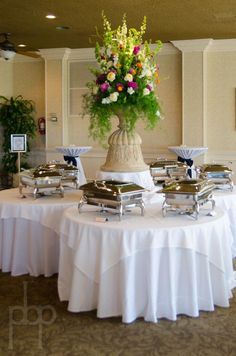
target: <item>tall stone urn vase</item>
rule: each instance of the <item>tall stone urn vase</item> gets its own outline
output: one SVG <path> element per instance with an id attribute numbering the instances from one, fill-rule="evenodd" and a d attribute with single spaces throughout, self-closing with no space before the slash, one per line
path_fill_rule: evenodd
<path id="1" fill-rule="evenodd" d="M 111 134 L 108 140 L 108 144 L 109 146 L 108 150 L 105 164 L 101 167 L 101 171 L 112 172 L 138 172 L 145 171 L 149 170 L 149 166 L 144 163 L 141 147 L 142 140 L 138 133 L 133 130 L 132 131 L 128 130 L 127 124 L 122 113 L 115 114 L 119 119 L 118 129 Z"/>

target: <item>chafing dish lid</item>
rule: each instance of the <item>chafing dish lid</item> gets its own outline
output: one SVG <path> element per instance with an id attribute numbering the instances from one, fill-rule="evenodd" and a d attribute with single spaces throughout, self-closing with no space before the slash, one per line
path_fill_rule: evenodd
<path id="1" fill-rule="evenodd" d="M 202 193 L 209 190 L 213 190 L 215 186 L 214 183 L 201 179 L 190 179 L 188 180 L 182 180 L 175 182 L 171 183 L 163 188 L 162 190 L 158 191 L 158 193 L 166 193 L 185 194 L 183 193 L 190 194 L 195 194 Z"/>
<path id="2" fill-rule="evenodd" d="M 74 166 L 70 165 L 66 163 L 49 163 L 42 165 L 37 168 L 39 168 L 43 170 L 65 170 L 74 171 L 78 171 L 78 168 Z"/>
<path id="3" fill-rule="evenodd" d="M 49 170 L 38 168 L 34 168 L 32 169 L 26 170 L 20 173 L 21 176 L 25 176 L 31 178 L 37 178 L 54 177 L 61 177 L 61 174 L 57 171 Z"/>
<path id="4" fill-rule="evenodd" d="M 200 166 L 200 170 L 203 172 L 209 173 L 214 172 L 221 172 L 230 173 L 233 171 L 228 167 L 227 166 L 220 164 L 202 164 L 204 165 Z"/>
<path id="5" fill-rule="evenodd" d="M 157 160 L 155 161 L 150 163 L 150 168 L 166 168 L 171 167 L 169 168 L 182 167 L 187 167 L 184 163 L 174 160 Z"/>
<path id="6" fill-rule="evenodd" d="M 88 183 L 80 186 L 80 190 L 87 191 L 95 193 L 101 193 L 109 195 L 117 195 L 126 194 L 134 192 L 142 192 L 146 190 L 142 187 L 132 182 L 127 182 L 111 180 L 96 180 Z"/>

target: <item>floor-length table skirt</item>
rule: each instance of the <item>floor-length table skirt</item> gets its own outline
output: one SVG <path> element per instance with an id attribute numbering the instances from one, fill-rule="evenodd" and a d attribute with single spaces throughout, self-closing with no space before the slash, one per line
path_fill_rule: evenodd
<path id="1" fill-rule="evenodd" d="M 233 242 L 232 251 L 233 257 L 236 257 L 236 188 L 235 186 L 232 193 L 228 188 L 227 190 L 219 189 L 215 190 L 214 193 L 214 197 L 213 197 L 216 203 L 216 205 L 226 212 L 229 218 L 231 230 L 233 235 Z"/>
<path id="2" fill-rule="evenodd" d="M 61 218 L 65 209 L 77 205 L 81 195 L 81 192 L 74 190 L 65 190 L 65 197 L 61 198 L 59 195 L 47 196 L 41 197 L 35 200 L 32 195 L 26 193 L 26 198 L 21 198 L 17 189 L 9 189 L 0 192 L 0 269 L 4 272 L 9 272 L 13 275 L 29 274 L 35 276 L 42 274 L 46 276 L 50 276 L 55 273 L 58 273 L 59 253 L 59 234 Z"/>
<path id="3" fill-rule="evenodd" d="M 20 218 L 10 218 L 1 220 L 0 221 L 0 267 L 3 272 L 11 272 L 11 275 L 15 276 L 25 274 L 29 274 L 33 276 L 37 276 L 41 274 L 45 276 L 50 276 L 58 272 L 59 258 L 59 238 L 58 233 L 48 227 L 44 226 L 39 222 L 29 220 Z"/>
<path id="4" fill-rule="evenodd" d="M 157 322 L 159 318 L 167 318 L 175 321 L 179 313 L 197 317 L 200 310 L 213 311 L 215 305 L 229 307 L 229 300 L 232 295 L 231 291 L 235 286 L 235 278 L 232 265 L 231 245 L 233 239 L 227 215 L 218 209 L 216 217 L 203 216 L 201 213 L 198 222 L 186 216 L 174 216 L 162 218 L 160 211 L 160 204 L 153 204 L 146 209 L 145 217 L 139 217 L 134 214 L 123 218 L 121 222 L 115 221 L 114 217 L 106 223 L 95 222 L 96 212 L 88 211 L 80 215 L 73 207 L 65 211 L 61 229 L 59 275 L 58 282 L 58 287 L 60 299 L 69 301 L 68 310 L 72 312 L 86 311 L 96 309 L 98 317 L 122 316 L 123 322 L 129 323 L 142 316 L 146 321 Z"/>

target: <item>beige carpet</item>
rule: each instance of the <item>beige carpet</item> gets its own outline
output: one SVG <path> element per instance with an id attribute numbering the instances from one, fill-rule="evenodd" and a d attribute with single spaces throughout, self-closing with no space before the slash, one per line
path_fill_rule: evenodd
<path id="1" fill-rule="evenodd" d="M 88 355 L 97 356 L 104 355 L 111 356 L 146 355 L 150 356 L 161 355 L 185 356 L 198 355 L 225 355 L 236 356 L 236 294 L 231 300 L 230 308 L 216 308 L 214 312 L 201 312 L 199 318 L 192 318 L 180 315 L 176 322 L 161 319 L 157 324 L 147 323 L 140 319 L 131 324 L 123 324 L 120 318 L 97 319 L 95 311 L 83 313 L 74 314 L 67 311 L 67 303 L 59 301 L 57 291 L 57 275 L 50 278 L 24 276 L 12 277 L 7 273 L 0 273 L 0 356 L 11 355 L 25 356 L 30 355 L 83 356 Z M 18 309 L 25 303 L 29 308 L 35 305 L 36 309 L 29 311 L 28 316 L 25 315 L 25 325 L 22 325 L 22 311 Z M 43 305 L 45 309 L 42 317 L 44 322 L 36 320 L 42 310 Z M 12 308 L 16 309 L 11 318 L 9 312 Z M 27 325 L 29 320 L 37 325 Z M 56 318 L 53 322 L 54 311 Z M 41 324 L 41 336 L 39 334 Z M 45 306 L 50 306 L 50 310 Z M 20 324 L 15 325 L 16 321 Z"/>

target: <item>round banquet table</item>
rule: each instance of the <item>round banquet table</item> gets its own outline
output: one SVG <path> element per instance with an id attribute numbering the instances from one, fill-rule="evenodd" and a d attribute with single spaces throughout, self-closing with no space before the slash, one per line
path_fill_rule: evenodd
<path id="1" fill-rule="evenodd" d="M 9 272 L 13 275 L 29 274 L 35 276 L 42 274 L 48 276 L 58 272 L 59 246 L 59 227 L 62 216 L 65 209 L 78 204 L 81 192 L 73 190 L 65 190 L 65 195 L 63 199 L 57 194 L 44 196 L 34 200 L 32 195 L 26 195 L 26 198 L 21 198 L 17 189 L 0 190 L 0 269 L 4 272 Z"/>
<path id="2" fill-rule="evenodd" d="M 84 154 L 91 150 L 93 148 L 90 146 L 79 146 L 72 145 L 68 146 L 62 146 L 56 147 L 56 150 L 64 155 L 64 159 L 67 163 L 71 164 L 71 163 L 77 167 L 79 171 L 78 174 L 79 185 L 82 185 L 87 183 L 87 182 L 83 167 L 80 157 L 80 155 Z"/>
<path id="3" fill-rule="evenodd" d="M 206 147 L 194 147 L 182 145 L 180 146 L 169 146 L 168 149 L 173 152 L 178 156 L 178 160 L 179 160 L 184 163 L 188 163 L 187 164 L 189 167 L 188 174 L 189 172 L 190 177 L 195 178 L 196 178 L 196 173 L 195 168 L 193 162 L 193 158 L 203 154 L 209 149 Z"/>
<path id="4" fill-rule="evenodd" d="M 159 318 L 167 318 L 171 320 L 176 320 L 178 313 L 196 317 L 200 310 L 210 311 L 214 310 L 214 305 L 229 307 L 229 299 L 232 295 L 231 290 L 236 285 L 232 262 L 231 247 L 233 239 L 227 214 L 218 208 L 215 217 L 206 216 L 206 209 L 200 210 L 199 220 L 193 220 L 190 216 L 171 214 L 163 218 L 161 214 L 161 203 L 147 205 L 144 216 L 140 216 L 140 209 L 135 209 L 123 216 L 121 221 L 114 215 L 107 215 L 110 219 L 105 222 L 100 222 L 98 208 L 91 206 L 84 206 L 81 215 L 75 206 L 66 210 L 62 219 L 60 235 L 60 249 L 58 287 L 59 296 L 61 301 L 69 301 L 68 310 L 72 312 L 86 311 L 96 309 L 98 317 L 122 316 L 122 322 L 129 323 L 142 316 L 146 321 L 157 322 Z"/>
<path id="5" fill-rule="evenodd" d="M 233 191 L 227 190 L 214 190 L 213 197 L 216 203 L 216 206 L 220 207 L 223 210 L 227 213 L 229 218 L 231 230 L 233 235 L 233 239 L 232 252 L 233 257 L 236 257 L 236 188 L 234 187 Z"/>
<path id="6" fill-rule="evenodd" d="M 193 158 L 203 154 L 204 153 L 209 149 L 206 147 L 193 147 L 181 145 L 182 146 L 169 146 L 168 149 L 173 152 L 177 154 L 177 156 L 178 156 L 185 159 L 193 159 Z"/>

